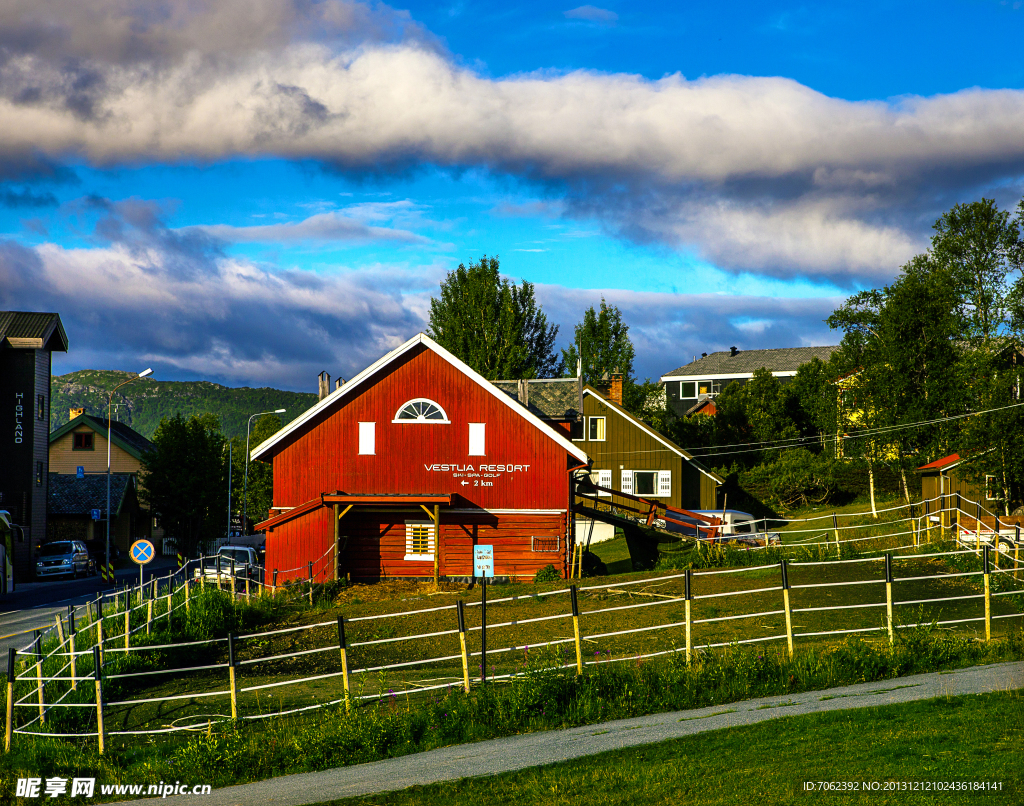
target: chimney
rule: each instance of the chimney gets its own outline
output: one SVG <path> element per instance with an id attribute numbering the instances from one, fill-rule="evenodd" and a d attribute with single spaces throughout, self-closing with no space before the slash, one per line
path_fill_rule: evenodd
<path id="1" fill-rule="evenodd" d="M 621 372 L 616 371 L 611 375 L 610 386 L 608 397 L 609 400 L 621 406 L 622 405 L 623 377 Z"/>
<path id="2" fill-rule="evenodd" d="M 732 346 L 731 348 L 730 346 L 730 354 L 731 358 L 736 356 L 738 351 L 736 347 Z"/>
<path id="3" fill-rule="evenodd" d="M 611 379 L 607 371 L 602 374 L 601 380 L 593 382 L 594 387 L 605 399 L 610 399 L 611 393 Z"/>
<path id="4" fill-rule="evenodd" d="M 529 407 L 529 380 L 525 379 L 519 379 L 517 382 L 517 396 L 520 403 L 526 407 Z"/>
<path id="5" fill-rule="evenodd" d="M 706 352 L 702 352 L 701 357 L 702 359 L 707 357 L 707 353 Z"/>
<path id="6" fill-rule="evenodd" d="M 84 414 L 84 408 L 73 408 L 69 410 L 69 419 L 73 419 Z"/>
<path id="7" fill-rule="evenodd" d="M 322 371 L 318 377 L 319 383 L 318 400 L 322 400 L 330 394 L 330 376 L 326 371 Z"/>
<path id="8" fill-rule="evenodd" d="M 344 382 L 344 378 L 338 377 L 335 382 L 335 390 L 337 390 L 341 388 Z"/>

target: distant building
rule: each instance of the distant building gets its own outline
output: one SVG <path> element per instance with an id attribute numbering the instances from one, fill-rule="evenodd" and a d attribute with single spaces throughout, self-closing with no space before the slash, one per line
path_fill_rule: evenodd
<path id="1" fill-rule="evenodd" d="M 95 537 L 104 537 L 106 512 L 105 481 L 107 466 L 107 418 L 84 413 L 84 409 L 71 409 L 69 421 L 51 433 L 49 440 L 49 458 L 50 468 L 54 475 L 75 478 L 80 466 L 86 479 L 101 477 L 104 495 L 98 507 L 104 510 Z M 153 448 L 153 443 L 124 423 L 112 420 L 111 427 L 110 461 L 112 474 L 124 474 L 132 477 L 132 495 L 141 487 L 139 480 L 143 454 Z M 119 506 L 112 493 L 111 511 L 114 515 L 111 525 L 111 534 L 118 535 L 117 544 L 124 552 L 129 547 L 121 542 L 130 538 L 151 538 L 160 541 L 163 537 L 163 529 L 157 528 L 147 511 L 139 509 L 138 505 L 124 510 L 125 517 L 131 516 L 130 534 L 124 531 L 126 520 L 118 518 Z M 83 490 L 93 488 L 87 485 L 77 485 Z"/>
<path id="2" fill-rule="evenodd" d="M 734 347 L 729 350 L 707 354 L 662 376 L 660 380 L 665 389 L 668 407 L 679 417 L 697 412 L 703 402 L 714 398 L 730 383 L 745 384 L 758 369 L 765 368 L 784 383 L 792 379 L 800 367 L 816 358 L 827 362 L 839 346 L 826 346 L 754 350 L 739 350 Z M 706 408 L 701 408 L 702 413 L 713 414 Z"/>
<path id="3" fill-rule="evenodd" d="M 106 540 L 106 519 L 94 519 L 94 514 L 105 513 L 107 497 L 107 474 L 82 477 L 51 473 L 49 480 L 48 507 L 48 536 L 50 540 Z M 136 480 L 134 475 L 126 473 L 112 473 L 110 478 L 111 542 L 125 554 L 135 539 L 148 536 L 149 515 L 139 507 L 136 491 Z"/>
<path id="4" fill-rule="evenodd" d="M 14 521 L 24 527 L 25 541 L 14 545 L 14 564 L 16 580 L 31 579 L 32 570 L 31 560 L 35 547 L 44 542 L 47 531 L 46 511 L 49 466 L 47 438 L 49 434 L 51 355 L 54 351 L 67 352 L 68 340 L 59 316 L 55 313 L 0 311 L 0 508 L 9 511 Z"/>

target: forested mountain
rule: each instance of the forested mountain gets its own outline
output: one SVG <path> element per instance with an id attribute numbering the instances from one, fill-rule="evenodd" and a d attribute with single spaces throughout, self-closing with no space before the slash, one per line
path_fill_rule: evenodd
<path id="1" fill-rule="evenodd" d="M 224 435 L 245 437 L 247 420 L 251 414 L 283 408 L 287 411 L 279 417 L 286 424 L 317 402 L 317 394 L 284 391 L 271 388 L 232 388 L 205 381 L 160 381 L 151 377 L 134 381 L 116 392 L 113 399 L 113 418 L 127 424 L 150 439 L 161 419 L 179 413 L 187 417 L 208 412 L 219 416 Z M 81 370 L 52 378 L 51 431 L 68 422 L 70 409 L 81 408 L 96 416 L 106 416 L 108 395 L 115 386 L 130 377 L 131 373 L 97 370 Z"/>

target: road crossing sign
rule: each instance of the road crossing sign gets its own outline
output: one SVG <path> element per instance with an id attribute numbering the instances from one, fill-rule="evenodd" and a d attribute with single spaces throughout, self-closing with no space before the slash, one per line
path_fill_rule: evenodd
<path id="1" fill-rule="evenodd" d="M 155 552 L 154 546 L 149 540 L 141 539 L 134 542 L 130 548 L 130 558 L 139 565 L 143 565 L 148 563 L 154 558 Z"/>

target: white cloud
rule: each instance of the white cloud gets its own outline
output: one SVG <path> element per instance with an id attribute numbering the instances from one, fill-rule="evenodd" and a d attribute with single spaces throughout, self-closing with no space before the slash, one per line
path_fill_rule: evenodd
<path id="1" fill-rule="evenodd" d="M 563 12 L 563 15 L 568 19 L 581 20 L 608 24 L 618 21 L 618 14 L 610 10 L 589 5 L 585 5 Z"/>
<path id="2" fill-rule="evenodd" d="M 230 242 L 284 242 L 307 241 L 382 242 L 393 242 L 409 244 L 428 244 L 430 240 L 409 231 L 368 225 L 350 215 L 334 211 L 314 215 L 297 222 L 264 225 L 236 226 L 222 224 L 197 226 L 190 228 Z"/>

